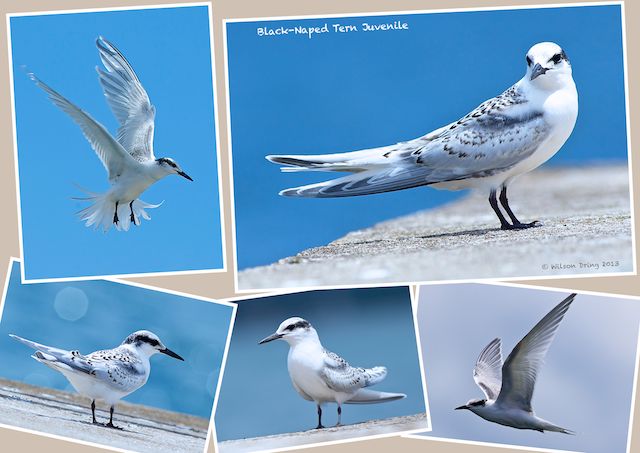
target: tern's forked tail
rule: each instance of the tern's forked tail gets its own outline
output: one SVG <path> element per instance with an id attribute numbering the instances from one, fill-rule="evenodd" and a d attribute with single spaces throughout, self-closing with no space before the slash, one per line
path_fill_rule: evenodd
<path id="1" fill-rule="evenodd" d="M 114 223 L 115 203 L 108 195 L 108 193 L 98 194 L 84 190 L 89 196 L 82 198 L 74 198 L 76 199 L 91 202 L 91 204 L 78 212 L 76 213 L 80 219 L 85 222 L 85 226 L 89 227 L 93 226 L 96 229 L 101 228 L 105 232 L 109 230 L 112 225 L 119 231 L 128 231 L 132 223 L 130 215 L 131 211 L 128 203 L 123 203 L 119 204 L 117 213 L 118 223 Z M 159 207 L 163 203 L 155 204 L 150 204 L 138 199 L 133 202 L 133 211 L 136 224 L 140 225 L 141 219 L 150 220 L 150 217 L 145 210 Z"/>

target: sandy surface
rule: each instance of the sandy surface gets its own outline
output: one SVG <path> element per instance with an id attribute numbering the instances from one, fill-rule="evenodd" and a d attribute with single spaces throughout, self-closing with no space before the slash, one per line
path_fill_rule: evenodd
<path id="1" fill-rule="evenodd" d="M 502 231 L 484 195 L 474 194 L 438 208 L 387 221 L 366 229 L 353 232 L 325 246 L 309 249 L 271 265 L 244 270 L 238 274 L 239 289 L 258 289 L 353 284 L 390 283 L 478 278 L 521 277 L 629 272 L 633 270 L 632 231 L 627 166 L 592 166 L 588 167 L 539 170 L 521 177 L 510 187 L 509 196 L 511 207 L 522 222 L 541 220 L 542 226 L 526 230 Z M 429 189 L 424 189 L 427 198 Z"/>
<path id="2" fill-rule="evenodd" d="M 119 430 L 93 425 L 91 421 L 90 401 L 76 394 L 0 379 L 0 424 L 18 427 L 124 449 L 143 452 L 157 452 L 161 451 L 201 453 L 204 449 L 209 421 L 201 418 L 123 402 L 117 404 L 113 423 L 124 430 Z M 98 404 L 96 416 L 100 422 L 107 422 L 109 417 L 108 409 Z"/>
<path id="3" fill-rule="evenodd" d="M 220 442 L 218 446 L 219 453 L 236 453 L 274 449 L 292 447 L 317 443 L 360 438 L 360 437 L 390 434 L 416 430 L 428 430 L 428 422 L 426 414 L 418 414 L 416 415 L 369 421 L 362 423 L 322 429 L 315 429 L 307 431 L 277 435 Z"/>

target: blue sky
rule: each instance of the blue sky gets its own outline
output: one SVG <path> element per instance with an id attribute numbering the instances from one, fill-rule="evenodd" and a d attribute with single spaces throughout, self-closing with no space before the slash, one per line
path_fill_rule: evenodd
<path id="1" fill-rule="evenodd" d="M 288 345 L 282 340 L 258 346 L 258 341 L 274 332 L 283 320 L 297 315 L 308 320 L 316 329 L 324 347 L 342 356 L 353 366 L 369 367 L 383 365 L 389 369 L 386 379 L 371 388 L 375 390 L 406 393 L 408 398 L 390 403 L 366 405 L 347 405 L 343 406 L 342 423 L 349 424 L 375 419 L 414 414 L 425 412 L 414 326 L 408 287 L 313 291 L 240 302 L 216 414 L 216 425 L 218 441 L 314 429 L 317 422 L 316 405 L 301 398 L 293 388 L 287 370 Z M 323 413 L 323 425 L 332 426 L 337 422 L 336 404 L 326 404 Z"/>
<path id="2" fill-rule="evenodd" d="M 222 253 L 208 12 L 206 7 L 190 7 L 18 17 L 11 18 L 12 51 L 16 108 L 24 254 L 27 279 L 222 268 Z M 85 195 L 74 185 L 96 192 L 105 192 L 109 186 L 104 168 L 75 123 L 48 100 L 47 96 L 26 77 L 24 66 L 115 134 L 118 125 L 105 100 L 94 67 L 102 65 L 94 42 L 100 34 L 114 43 L 130 62 L 156 108 L 155 155 L 173 157 L 195 181 L 190 182 L 178 176 L 169 176 L 144 192 L 140 199 L 150 203 L 165 202 L 162 206 L 149 212 L 152 220 L 126 233 L 111 230 L 107 234 L 85 227 L 74 214 L 87 204 L 71 198 Z"/>
<path id="3" fill-rule="evenodd" d="M 318 154 L 349 151 L 391 144 L 417 137 L 459 118 L 485 100 L 500 93 L 521 78 L 526 69 L 525 54 L 532 45 L 541 41 L 554 41 L 562 45 L 571 60 L 580 100 L 580 113 L 573 135 L 548 165 L 580 165 L 601 161 L 627 162 L 621 22 L 619 6 L 498 11 L 236 23 L 227 24 L 238 263 L 240 269 L 270 263 L 312 246 L 324 245 L 350 231 L 452 200 L 461 194 L 424 188 L 346 199 L 292 199 L 278 196 L 279 190 L 326 179 L 332 175 L 324 173 L 281 174 L 277 166 L 263 159 L 267 154 Z M 257 28 L 283 26 L 337 24 L 386 23 L 397 19 L 408 23 L 409 30 L 380 32 L 326 33 L 309 39 L 301 34 L 278 37 L 257 36 Z"/>
<path id="4" fill-rule="evenodd" d="M 576 432 L 576 436 L 513 429 L 488 422 L 467 411 L 454 411 L 455 407 L 465 404 L 468 400 L 485 397 L 473 380 L 472 371 L 479 353 L 494 337 L 502 338 L 504 358 L 542 317 L 570 293 L 476 284 L 421 286 L 419 297 L 418 320 L 425 362 L 430 408 L 433 419 L 433 431 L 428 436 L 597 453 L 625 452 L 632 395 L 640 308 L 637 300 L 578 294 L 561 324 L 538 377 L 532 406 L 538 416 Z"/>
<path id="5" fill-rule="evenodd" d="M 69 283 L 38 283 L 25 285 L 20 283 L 19 262 L 13 266 L 0 326 L 0 377 L 8 379 L 73 392 L 73 388 L 63 376 L 31 358 L 32 350 L 9 337 L 11 333 L 48 345 L 88 353 L 117 346 L 132 332 L 144 329 L 155 332 L 167 347 L 181 355 L 186 361 L 179 361 L 162 354 L 151 357 L 151 375 L 146 385 L 125 398 L 126 401 L 207 418 L 210 417 L 233 309 L 228 306 L 101 280 Z M 98 407 L 104 409 L 104 403 L 98 403 Z"/>

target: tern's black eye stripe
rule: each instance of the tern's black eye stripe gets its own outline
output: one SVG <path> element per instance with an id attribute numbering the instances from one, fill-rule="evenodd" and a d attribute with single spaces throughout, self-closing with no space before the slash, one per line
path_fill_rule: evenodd
<path id="1" fill-rule="evenodd" d="M 531 58 L 528 56 L 526 56 L 526 61 L 528 66 L 531 66 L 532 62 Z"/>
<path id="2" fill-rule="evenodd" d="M 556 54 L 554 56 L 549 59 L 549 61 L 553 61 L 554 64 L 557 64 L 561 62 L 564 58 L 564 52 Z"/>
<path id="3" fill-rule="evenodd" d="M 303 321 L 299 321 L 293 324 L 288 325 L 284 330 L 291 331 L 299 327 L 304 328 L 306 328 L 310 326 L 310 324 L 308 321 L 302 320 Z"/>

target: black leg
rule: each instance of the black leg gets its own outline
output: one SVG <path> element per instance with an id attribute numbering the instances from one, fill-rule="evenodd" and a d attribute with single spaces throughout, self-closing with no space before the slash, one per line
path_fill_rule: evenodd
<path id="1" fill-rule="evenodd" d="M 524 229 L 533 227 L 538 225 L 538 221 L 534 221 L 530 223 L 524 223 L 520 222 L 512 211 L 509 205 L 507 195 L 507 190 L 506 186 L 503 186 L 499 198 L 500 202 L 504 208 L 507 214 L 511 220 L 513 224 L 511 227 L 513 229 Z"/>
<path id="2" fill-rule="evenodd" d="M 340 403 L 338 403 L 337 414 L 338 412 L 338 420 L 336 426 L 341 426 L 341 415 L 342 411 Z"/>
<path id="3" fill-rule="evenodd" d="M 500 210 L 497 199 L 496 194 L 496 190 L 492 189 L 490 193 L 489 202 L 492 208 L 499 219 L 501 223 L 501 229 L 505 230 L 506 229 L 511 229 L 513 228 L 511 224 L 509 224 Z"/>
<path id="4" fill-rule="evenodd" d="M 129 203 L 130 208 L 130 218 L 131 222 L 135 225 L 137 225 L 136 222 L 133 210 L 133 204 L 135 200 L 134 200 Z"/>
<path id="5" fill-rule="evenodd" d="M 105 426 L 116 429 L 122 430 L 122 428 L 118 427 L 113 424 L 113 418 L 114 408 L 113 404 L 110 408 L 110 419 L 108 423 Z"/>
<path id="6" fill-rule="evenodd" d="M 321 407 L 318 403 L 317 407 L 318 421 L 318 426 L 315 428 L 317 429 L 321 429 L 325 427 L 321 424 L 322 411 Z"/>
<path id="7" fill-rule="evenodd" d="M 95 424 L 99 424 L 96 419 L 95 414 L 95 400 L 92 400 L 91 406 L 92 414 L 92 423 Z"/>
<path id="8" fill-rule="evenodd" d="M 118 215 L 118 207 L 119 203 L 117 200 L 115 204 L 115 209 L 114 213 L 113 222 L 114 224 L 118 224 L 119 220 Z"/>

